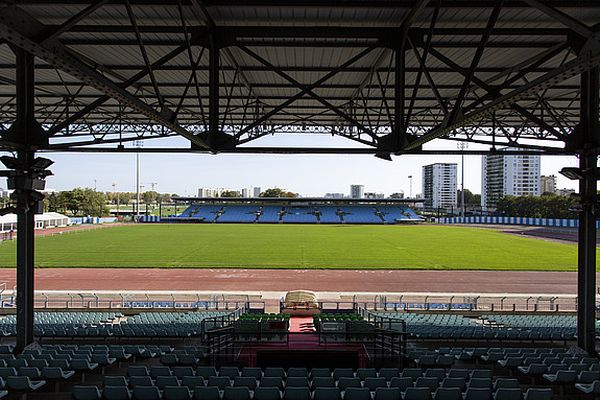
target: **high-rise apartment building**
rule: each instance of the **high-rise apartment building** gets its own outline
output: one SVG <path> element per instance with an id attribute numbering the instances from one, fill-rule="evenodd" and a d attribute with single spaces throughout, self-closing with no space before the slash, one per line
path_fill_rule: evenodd
<path id="1" fill-rule="evenodd" d="M 481 204 L 484 210 L 492 211 L 496 208 L 498 200 L 507 195 L 516 196 L 536 195 L 541 195 L 540 180 L 540 155 L 515 154 L 509 155 L 501 154 L 505 150 L 517 151 L 520 149 L 506 148 L 501 150 L 498 154 L 487 155 L 483 156 L 482 165 L 482 189 Z"/>
<path id="2" fill-rule="evenodd" d="M 364 185 L 351 185 L 350 188 L 350 197 L 353 198 L 364 198 Z"/>
<path id="3" fill-rule="evenodd" d="M 423 166 L 423 193 L 425 201 L 424 206 L 429 209 L 446 208 L 457 208 L 457 164 L 453 163 L 436 163 Z"/>
<path id="4" fill-rule="evenodd" d="M 555 193 L 556 191 L 556 177 L 555 175 L 551 175 L 547 176 L 543 175 L 540 178 L 540 191 L 542 194 L 545 193 Z"/>

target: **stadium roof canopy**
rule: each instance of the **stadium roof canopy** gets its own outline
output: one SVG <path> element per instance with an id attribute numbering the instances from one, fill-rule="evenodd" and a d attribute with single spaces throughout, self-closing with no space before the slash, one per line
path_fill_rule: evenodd
<path id="1" fill-rule="evenodd" d="M 7 131 L 16 119 L 16 55 L 11 47 L 23 49 L 35 56 L 35 117 L 43 129 L 36 147 L 44 149 L 84 151 L 132 151 L 127 142 L 153 139 L 142 151 L 395 153 L 422 152 L 422 145 L 437 138 L 475 142 L 491 146 L 507 145 L 556 153 L 575 153 L 581 146 L 573 132 L 580 119 L 580 74 L 600 64 L 600 3 L 596 0 L 283 0 L 21 0 L 0 3 L 0 70 L 0 122 L 5 132 L 1 145 L 8 149 L 16 145 Z M 348 139 L 348 148 L 261 147 L 261 137 L 280 133 L 337 135 Z M 186 138 L 178 141 L 164 139 L 175 136 Z M 449 143 L 447 149 L 456 151 L 456 144 Z"/>
<path id="2" fill-rule="evenodd" d="M 392 154 L 426 153 L 422 146 L 439 138 L 483 144 L 486 153 L 501 145 L 544 154 L 579 154 L 580 166 L 562 171 L 580 183 L 581 204 L 578 259 L 578 346 L 595 353 L 596 239 L 598 156 L 600 149 L 600 0 L 113 0 L 0 0 L 0 150 L 16 150 L 17 157 L 1 157 L 10 190 L 15 188 L 16 205 L 0 212 L 18 212 L 17 271 L 17 345 L 20 350 L 33 341 L 34 214 L 43 196 L 38 192 L 52 162 L 36 155 L 36 151 L 201 151 L 208 152 L 371 153 L 390 160 Z M 306 133 L 338 136 L 348 139 L 346 147 L 265 147 L 262 137 L 292 132 L 302 144 Z M 143 149 L 126 145 L 137 140 L 150 141 Z M 451 143 L 441 153 L 461 152 Z"/>

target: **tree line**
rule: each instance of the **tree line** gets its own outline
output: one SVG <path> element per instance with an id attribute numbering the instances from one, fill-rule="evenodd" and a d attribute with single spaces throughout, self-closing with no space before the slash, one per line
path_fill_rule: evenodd
<path id="1" fill-rule="evenodd" d="M 291 198 L 299 197 L 298 193 L 294 193 L 280 188 L 269 188 L 259 194 L 259 197 L 277 197 L 284 198 L 284 197 Z M 232 190 L 226 190 L 221 193 L 219 197 L 224 198 L 238 198 L 242 197 L 242 193 L 240 191 Z"/>
<path id="2" fill-rule="evenodd" d="M 106 215 L 110 212 L 108 205 L 114 205 L 118 204 L 125 205 L 135 201 L 136 197 L 136 192 L 101 192 L 88 188 L 76 188 L 69 191 L 61 191 L 47 195 L 44 200 L 45 210 L 52 212 L 57 212 L 77 216 L 101 216 Z M 155 191 L 140 192 L 140 201 L 146 204 L 150 204 L 162 202 L 169 203 L 172 197 L 176 197 L 178 194 L 162 194 Z"/>
<path id="3" fill-rule="evenodd" d="M 497 204 L 497 212 L 502 215 L 520 217 L 547 218 L 577 218 L 578 214 L 574 209 L 577 205 L 575 200 L 570 197 L 547 193 L 540 196 L 506 196 L 500 199 Z"/>
<path id="4" fill-rule="evenodd" d="M 57 212 L 74 216 L 103 216 L 109 213 L 109 204 L 113 209 L 116 204 L 126 205 L 136 202 L 136 192 L 101 192 L 88 188 L 76 188 L 69 191 L 61 191 L 47 195 L 44 201 L 45 210 L 51 212 Z M 161 193 L 154 191 L 140 192 L 140 200 L 142 204 L 170 203 L 173 197 L 177 197 L 177 194 Z M 279 188 L 270 188 L 261 193 L 259 197 L 298 197 L 297 193 L 290 192 Z M 229 190 L 222 193 L 220 198 L 235 197 L 241 197 L 241 192 Z"/>

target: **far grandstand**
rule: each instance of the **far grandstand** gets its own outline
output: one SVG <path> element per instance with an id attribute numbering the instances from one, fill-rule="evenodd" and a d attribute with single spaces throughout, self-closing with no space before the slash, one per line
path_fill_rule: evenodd
<path id="1" fill-rule="evenodd" d="M 159 218 L 145 217 L 141 221 L 148 222 L 179 222 L 202 223 L 270 223 L 313 224 L 381 224 L 414 223 L 425 221 L 410 207 L 420 200 L 388 199 L 339 199 L 317 198 L 214 198 L 180 197 L 173 200 L 183 204 L 185 208 L 182 213 Z"/>

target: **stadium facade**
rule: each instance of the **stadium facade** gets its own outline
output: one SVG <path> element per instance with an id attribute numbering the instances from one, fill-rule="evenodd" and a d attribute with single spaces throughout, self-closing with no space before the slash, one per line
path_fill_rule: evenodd
<path id="1" fill-rule="evenodd" d="M 185 210 L 179 214 L 158 218 L 150 217 L 141 219 L 142 222 L 231 223 L 267 223 L 274 224 L 281 223 L 318 224 L 388 224 L 424 222 L 423 218 L 413 211 L 410 206 L 417 202 L 398 199 L 375 199 L 299 198 L 232 198 L 228 199 L 218 198 L 174 198 L 176 202 L 184 204 Z"/>

